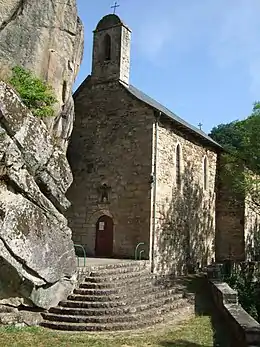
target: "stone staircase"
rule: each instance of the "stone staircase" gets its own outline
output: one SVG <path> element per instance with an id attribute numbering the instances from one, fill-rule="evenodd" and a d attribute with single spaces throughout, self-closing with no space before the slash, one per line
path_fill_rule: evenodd
<path id="1" fill-rule="evenodd" d="M 44 319 L 41 325 L 45 327 L 58 330 L 75 331 L 110 331 L 138 329 L 160 323 L 167 319 L 169 313 L 173 315 L 181 317 L 183 315 L 192 313 L 194 311 L 193 298 L 185 293 L 185 288 L 178 282 L 170 285 L 163 283 L 158 284 L 151 274 L 149 268 L 149 263 L 146 261 L 129 261 L 117 263 L 95 266 L 89 268 L 81 269 L 80 276 L 80 285 L 66 300 L 59 303 L 59 306 L 52 308 L 47 312 L 42 314 Z"/>

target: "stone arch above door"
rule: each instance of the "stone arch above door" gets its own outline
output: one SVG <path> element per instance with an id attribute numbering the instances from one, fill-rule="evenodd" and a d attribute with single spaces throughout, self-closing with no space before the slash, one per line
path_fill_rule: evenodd
<path id="1" fill-rule="evenodd" d="M 88 226 L 94 227 L 95 229 L 96 225 L 96 221 L 103 215 L 106 215 L 113 219 L 114 225 L 118 224 L 114 216 L 109 210 L 105 209 L 102 209 L 95 212 L 91 215 L 87 221 Z"/>

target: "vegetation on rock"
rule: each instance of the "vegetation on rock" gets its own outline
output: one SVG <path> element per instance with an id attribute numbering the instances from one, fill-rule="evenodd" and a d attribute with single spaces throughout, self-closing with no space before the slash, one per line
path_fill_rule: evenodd
<path id="1" fill-rule="evenodd" d="M 54 110 L 53 106 L 57 102 L 52 89 L 48 84 L 37 77 L 33 75 L 33 73 L 19 66 L 15 66 L 12 70 L 12 74 L 8 81 L 9 83 L 16 91 L 20 96 L 23 102 L 32 112 L 35 116 L 42 117 L 47 117 L 54 116 Z"/>

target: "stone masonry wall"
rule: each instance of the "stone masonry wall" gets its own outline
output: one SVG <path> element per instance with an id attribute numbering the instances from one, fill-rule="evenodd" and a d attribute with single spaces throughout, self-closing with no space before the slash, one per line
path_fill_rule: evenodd
<path id="1" fill-rule="evenodd" d="M 200 144 L 191 137 L 179 132 L 173 124 L 169 122 L 163 121 L 159 123 L 158 134 L 157 177 L 156 216 L 155 259 L 155 271 L 162 273 L 173 273 L 180 274 L 197 264 L 204 265 L 210 262 L 214 255 L 215 219 L 215 182 L 217 155 L 215 151 Z M 176 147 L 179 143 L 181 151 L 180 150 L 181 186 L 179 190 L 176 185 Z M 207 159 L 207 185 L 204 190 L 204 169 L 203 162 L 206 155 Z"/>
<path id="2" fill-rule="evenodd" d="M 239 261 L 243 261 L 245 258 L 245 239 L 244 235 L 245 219 L 245 204 L 243 195 L 242 197 L 235 196 L 235 191 L 232 191 L 232 185 L 225 173 L 225 180 L 221 179 L 225 165 L 224 158 L 220 157 L 218 164 L 217 191 L 216 218 L 216 261 L 221 262 L 224 260 L 230 259 Z"/>
<path id="3" fill-rule="evenodd" d="M 227 283 L 216 280 L 212 280 L 208 282 L 208 291 L 211 292 L 214 309 L 217 314 L 222 322 L 226 327 L 228 332 L 229 338 L 232 337 L 232 346 L 247 347 L 260 346 L 260 327 L 259 323 L 248 314 L 241 306 L 238 302 L 238 295 L 237 291 L 233 290 Z"/>
<path id="4" fill-rule="evenodd" d="M 75 97 L 76 119 L 68 154 L 74 177 L 74 182 L 68 192 L 68 197 L 72 204 L 68 217 L 73 234 L 74 242 L 84 245 L 88 255 L 95 255 L 95 246 L 96 222 L 101 215 L 108 215 L 112 217 L 114 222 L 114 256 L 121 257 L 133 257 L 136 244 L 143 240 L 149 248 L 150 223 L 151 187 L 150 182 L 152 155 L 152 143 L 153 111 L 128 93 L 126 89 L 118 82 L 113 82 L 101 84 L 92 84 L 90 77 Z M 101 203 L 99 188 L 104 183 L 111 187 L 109 194 L 109 203 Z"/>
<path id="5" fill-rule="evenodd" d="M 260 209 L 257 203 L 258 200 L 255 202 L 251 195 L 248 193 L 245 200 L 245 204 L 244 227 L 245 251 L 245 259 L 251 260 L 255 260 L 260 261 L 260 248 L 259 250 L 260 242 Z M 259 177 L 256 177 L 257 182 L 259 179 Z"/>
<path id="6" fill-rule="evenodd" d="M 248 260 L 260 260 L 260 254 L 259 248 L 260 240 L 260 235 L 259 231 L 260 221 L 260 213 L 259 208 L 252 199 L 248 191 L 246 195 L 241 191 L 238 195 L 238 190 L 233 186 L 229 179 L 230 179 L 225 170 L 225 158 L 220 156 L 219 165 L 218 191 L 216 217 L 217 215 L 216 232 L 216 257 L 217 261 L 222 261 L 228 259 L 239 261 Z M 226 179 L 220 179 L 222 175 Z M 252 175 L 249 171 L 248 175 Z M 250 179 L 254 179 L 253 175 Z"/>
<path id="7" fill-rule="evenodd" d="M 105 82 L 109 80 L 120 80 L 127 84 L 129 83 L 130 63 L 130 54 L 131 32 L 127 27 L 121 25 L 117 25 L 108 29 L 94 32 L 93 56 L 92 67 L 92 79 L 99 82 Z M 104 58 L 105 51 L 104 42 L 106 35 L 109 35 L 113 44 L 111 44 L 111 60 L 105 61 Z"/>

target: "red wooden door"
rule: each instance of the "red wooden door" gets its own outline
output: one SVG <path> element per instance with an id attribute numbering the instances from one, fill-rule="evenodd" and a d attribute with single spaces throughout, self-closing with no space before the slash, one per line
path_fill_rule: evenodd
<path id="1" fill-rule="evenodd" d="M 109 216 L 103 215 L 98 220 L 96 224 L 96 236 L 95 255 L 98 257 L 111 257 L 113 253 L 113 220 Z"/>

